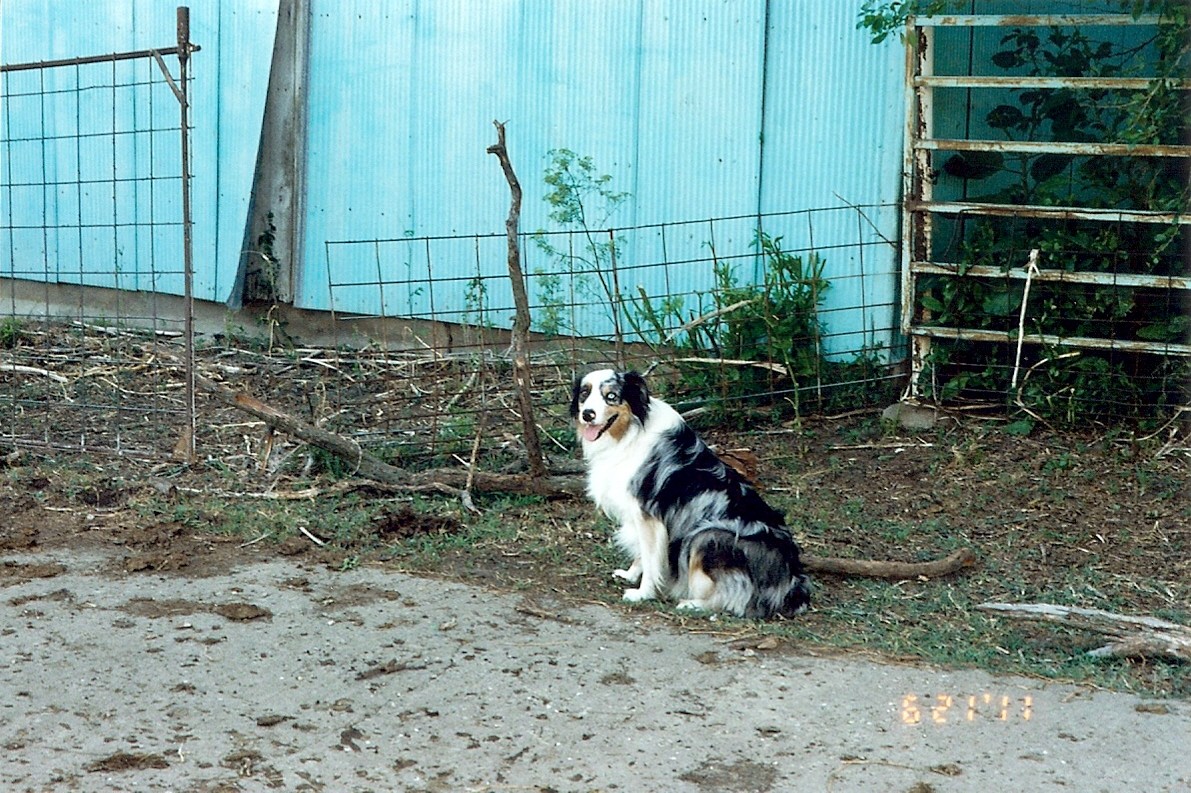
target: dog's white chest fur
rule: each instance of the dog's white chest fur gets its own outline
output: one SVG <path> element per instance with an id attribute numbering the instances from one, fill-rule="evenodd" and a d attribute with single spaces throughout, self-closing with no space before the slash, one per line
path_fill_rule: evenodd
<path id="1" fill-rule="evenodd" d="M 638 435 L 631 440 L 618 444 L 616 449 L 600 450 L 589 450 L 587 486 L 589 496 L 604 513 L 614 520 L 622 522 L 636 516 L 640 511 L 639 501 L 633 496 L 629 485 L 651 451 L 649 444 L 641 442 L 642 438 Z"/>
<path id="2" fill-rule="evenodd" d="M 622 523 L 635 519 L 641 514 L 640 503 L 630 485 L 650 455 L 657 450 L 656 436 L 681 424 L 682 418 L 669 405 L 656 399 L 650 399 L 650 416 L 645 425 L 636 424 L 621 440 L 603 439 L 595 443 L 583 442 L 583 452 L 588 465 L 588 493 L 597 506 L 611 518 Z"/>

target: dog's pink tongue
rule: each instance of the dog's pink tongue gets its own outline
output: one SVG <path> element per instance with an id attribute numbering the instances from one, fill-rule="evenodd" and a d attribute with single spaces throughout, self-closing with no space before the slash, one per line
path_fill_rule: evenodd
<path id="1" fill-rule="evenodd" d="M 582 433 L 585 440 L 592 442 L 596 441 L 600 434 L 602 427 L 597 425 L 585 424 Z"/>

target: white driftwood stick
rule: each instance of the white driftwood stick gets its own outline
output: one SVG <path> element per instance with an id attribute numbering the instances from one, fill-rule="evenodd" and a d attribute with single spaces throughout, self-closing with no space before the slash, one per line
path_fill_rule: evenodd
<path id="1" fill-rule="evenodd" d="M 977 608 L 1010 618 L 1053 622 L 1109 636 L 1112 640 L 1102 647 L 1089 651 L 1089 655 L 1100 657 L 1111 656 L 1161 656 L 1191 662 L 1191 627 L 1151 617 L 1122 615 L 1100 610 L 1041 603 L 1028 604 L 984 603 Z"/>
<path id="2" fill-rule="evenodd" d="M 41 368 L 9 363 L 0 363 L 0 371 L 41 375 L 63 384 L 68 382 L 67 378 L 56 373 Z"/>
<path id="3" fill-rule="evenodd" d="M 297 527 L 302 534 L 319 546 L 325 546 L 326 542 L 317 537 L 303 526 L 299 525 Z"/>

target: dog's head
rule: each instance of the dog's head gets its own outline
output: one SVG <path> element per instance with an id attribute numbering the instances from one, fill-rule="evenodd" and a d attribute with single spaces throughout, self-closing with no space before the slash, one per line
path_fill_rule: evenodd
<path id="1" fill-rule="evenodd" d="M 576 380 L 573 386 L 570 413 L 576 424 L 577 433 L 580 439 L 587 443 L 595 443 L 606 436 L 619 442 L 632 426 L 644 424 L 649 412 L 649 393 L 643 377 L 635 371 L 619 372 L 609 369 L 604 369 L 592 372 Z"/>

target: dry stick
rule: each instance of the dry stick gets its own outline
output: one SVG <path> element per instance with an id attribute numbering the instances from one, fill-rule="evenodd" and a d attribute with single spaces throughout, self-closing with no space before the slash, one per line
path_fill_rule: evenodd
<path id="1" fill-rule="evenodd" d="M 388 464 L 365 451 L 354 441 L 312 425 L 244 393 L 235 391 L 196 373 L 196 386 L 228 405 L 254 416 L 269 425 L 310 444 L 317 446 L 353 464 L 357 475 L 392 487 L 410 491 L 439 490 L 457 495 L 467 482 L 468 471 L 464 469 L 434 469 L 416 473 Z M 473 485 L 479 490 L 550 496 L 564 494 L 581 495 L 586 484 L 578 477 L 543 475 L 538 477 L 475 471 Z"/>
<path id="2" fill-rule="evenodd" d="M 302 534 L 303 534 L 318 546 L 325 546 L 326 542 L 317 537 L 303 526 L 299 525 L 297 527 Z"/>
<path id="3" fill-rule="evenodd" d="M 755 361 L 735 359 L 691 357 L 673 358 L 672 362 L 709 364 L 760 368 L 775 372 L 784 376 L 789 376 L 789 371 L 783 364 L 767 361 Z"/>
<path id="4" fill-rule="evenodd" d="M 510 211 L 506 223 L 507 245 L 507 263 L 514 300 L 515 310 L 512 332 L 512 347 L 515 381 L 517 385 L 523 429 L 523 441 L 526 449 L 530 476 L 536 479 L 545 477 L 547 473 L 534 417 L 531 390 L 532 384 L 528 353 L 528 343 L 531 321 L 525 281 L 520 261 L 519 236 L 519 217 L 522 198 L 522 191 L 507 152 L 504 123 L 493 121 L 497 131 L 497 143 L 487 148 L 487 152 L 497 156 L 509 186 L 511 195 Z"/>
<path id="5" fill-rule="evenodd" d="M 670 342 L 680 334 L 688 331 L 710 320 L 737 310 L 755 302 L 756 298 L 737 301 L 733 304 L 716 309 L 694 318 L 668 334 L 663 340 L 663 344 Z"/>
<path id="6" fill-rule="evenodd" d="M 965 548 L 954 552 L 943 559 L 920 563 L 847 559 L 806 555 L 803 559 L 804 565 L 809 572 L 898 580 L 925 578 L 930 579 L 950 575 L 975 564 L 976 560 L 975 553 L 971 549 Z"/>
<path id="7" fill-rule="evenodd" d="M 1102 647 L 1089 651 L 1088 655 L 1099 657 L 1131 657 L 1146 656 L 1165 657 L 1183 661 L 1191 661 L 1191 627 L 1151 617 L 1121 615 L 1096 609 L 1070 607 L 1043 603 L 1033 604 L 982 603 L 977 608 L 1009 618 L 1025 620 L 1049 621 L 1111 637 L 1111 641 Z"/>
<path id="8" fill-rule="evenodd" d="M 63 376 L 45 369 L 17 364 L 5 363 L 0 363 L 0 371 L 19 373 L 32 374 L 43 376 L 63 384 L 69 382 L 67 378 Z"/>
<path id="9" fill-rule="evenodd" d="M 1015 362 L 1010 385 L 1010 390 L 1016 390 L 1021 361 L 1022 349 L 1024 338 L 1024 324 L 1026 315 L 1031 284 L 1034 276 L 1039 273 L 1038 262 L 1040 250 L 1036 248 L 1030 250 L 1021 306 L 1019 316 L 1019 323 Z M 1018 397 L 1020 402 L 1020 391 Z"/>
<path id="10" fill-rule="evenodd" d="M 466 483 L 460 498 L 464 507 L 473 513 L 479 514 L 481 510 L 474 504 L 473 493 L 476 474 L 478 470 L 478 458 L 482 440 L 488 417 L 487 402 L 487 392 L 485 387 L 483 394 L 483 401 L 476 427 L 475 434 L 468 467 L 468 473 Z"/>

